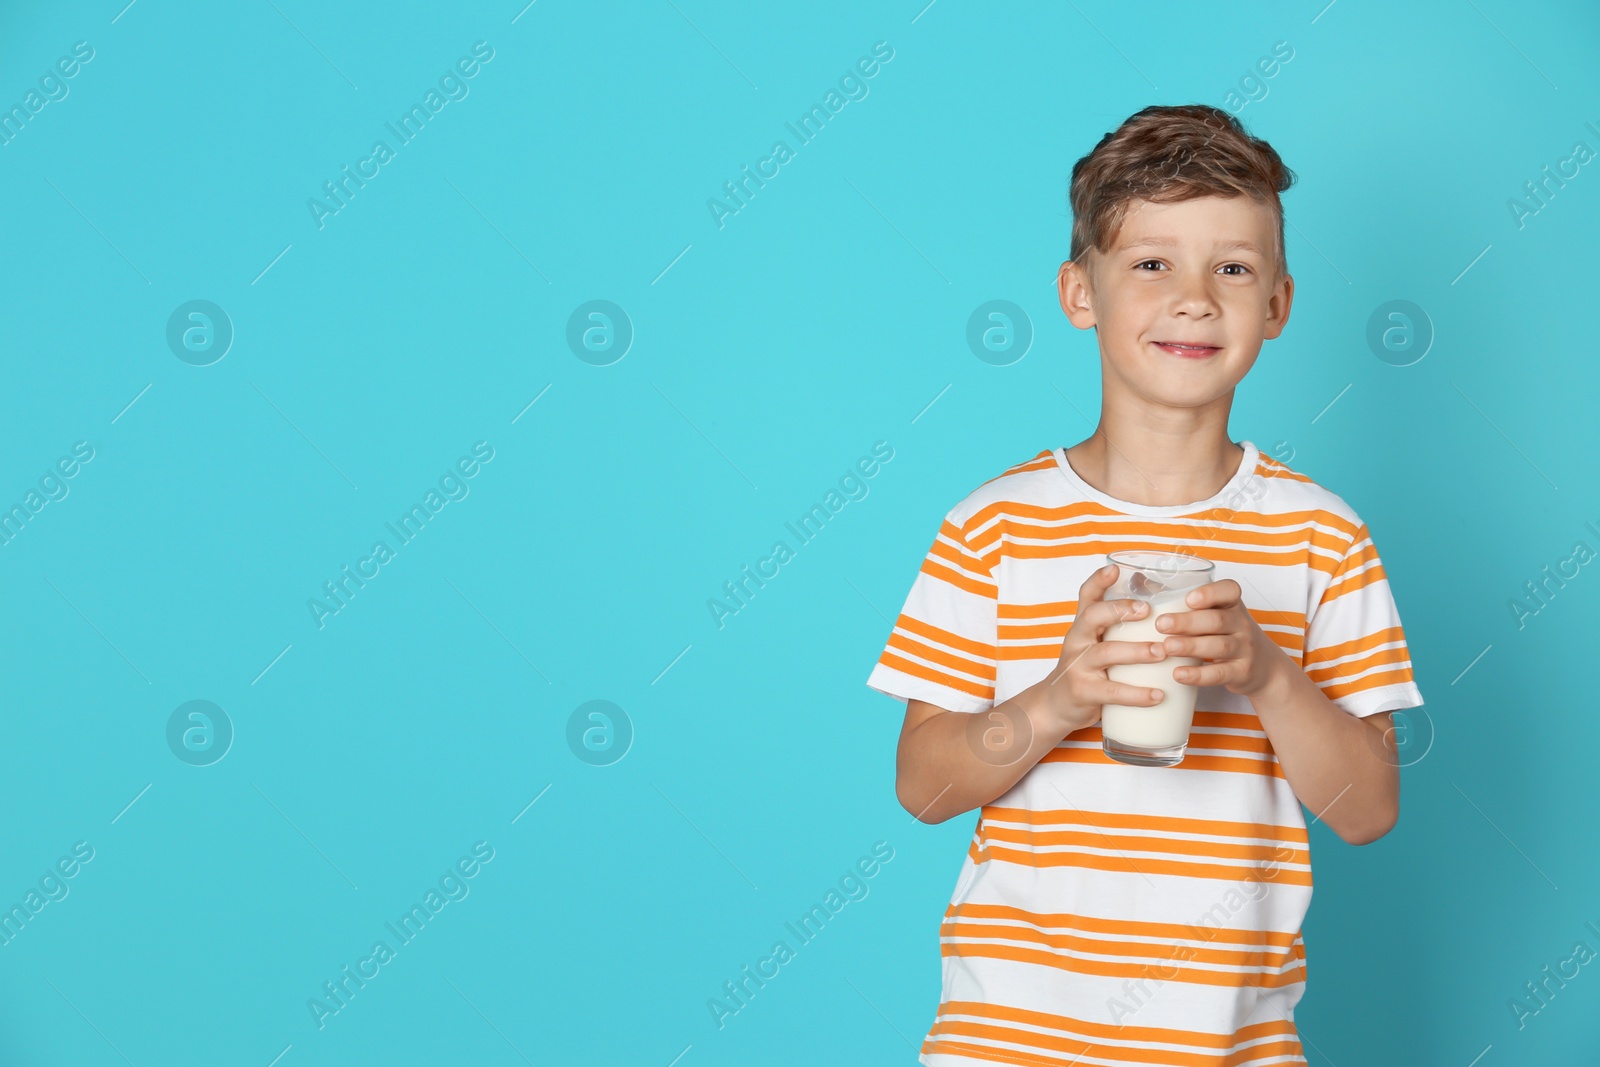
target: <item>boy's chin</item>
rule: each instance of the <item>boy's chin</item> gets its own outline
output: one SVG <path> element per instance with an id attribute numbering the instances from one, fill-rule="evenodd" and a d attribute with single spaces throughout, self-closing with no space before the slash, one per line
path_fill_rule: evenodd
<path id="1" fill-rule="evenodd" d="M 1144 395 L 1170 401 L 1176 406 L 1196 406 L 1210 401 L 1233 390 L 1253 366 L 1254 360 L 1241 368 L 1231 353 L 1195 360 L 1167 356 L 1153 350 L 1135 358 L 1117 363 L 1118 377 Z"/>
<path id="2" fill-rule="evenodd" d="M 1187 387 L 1182 387 L 1170 377 L 1162 377 L 1154 380 L 1148 379 L 1133 382 L 1134 390 L 1149 402 L 1173 409 L 1190 409 L 1206 407 L 1227 396 L 1233 392 L 1236 382 L 1224 383 L 1216 380 L 1190 383 Z"/>

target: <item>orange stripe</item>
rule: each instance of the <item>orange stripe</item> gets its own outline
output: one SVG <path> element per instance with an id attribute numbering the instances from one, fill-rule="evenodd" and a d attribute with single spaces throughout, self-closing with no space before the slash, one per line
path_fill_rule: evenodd
<path id="1" fill-rule="evenodd" d="M 1180 947 L 1188 951 L 1186 962 L 1204 963 L 1278 972 L 1294 961 L 1292 948 L 1281 952 L 1234 950 L 1197 946 L 1102 940 L 1071 934 L 1045 932 L 1017 925 L 957 923 L 947 922 L 941 925 L 940 936 L 962 938 L 969 943 L 985 940 L 1016 942 L 1025 941 L 1056 949 L 1069 949 L 1102 955 L 1146 957 L 1169 962 Z"/>
<path id="2" fill-rule="evenodd" d="M 1075 600 L 1048 601 L 1035 604 L 1001 603 L 996 606 L 999 619 L 1053 619 L 1060 617 L 1068 621 L 1076 616 L 1079 602 Z M 1306 614 L 1302 612 L 1249 608 L 1250 614 L 1260 623 L 1278 625 L 1303 626 Z"/>
<path id="3" fill-rule="evenodd" d="M 1059 657 L 1062 642 L 1077 616 L 1078 601 L 1068 601 L 1051 604 L 1022 606 L 997 603 L 997 632 L 1000 641 L 1055 641 L 1055 648 L 1033 645 L 1022 651 Z M 1285 633 L 1269 629 L 1268 634 L 1281 643 L 1297 641 L 1303 635 L 1306 624 L 1305 614 L 1301 613 L 1251 608 L 1247 607 L 1248 614 L 1264 629 L 1271 627 L 1286 627 L 1295 632 Z M 1014 618 L 1027 619 L 1027 623 L 1007 621 Z M 1029 614 L 1020 614 L 1025 609 Z"/>
<path id="4" fill-rule="evenodd" d="M 1320 647 L 1308 652 L 1306 658 L 1307 666 L 1318 663 L 1366 652 L 1377 648 L 1381 645 L 1398 642 L 1404 645 L 1404 635 L 1401 627 L 1388 627 L 1374 633 L 1358 638 Z"/>
<path id="5" fill-rule="evenodd" d="M 1238 881 L 1248 880 L 1257 869 L 1243 866 L 1160 860 L 1142 857 L 1136 862 L 1123 856 L 1108 856 L 1086 853 L 1064 852 L 1037 853 L 975 844 L 968 849 L 976 864 L 992 860 L 1034 869 L 1061 867 L 1078 867 L 1107 871 L 1147 875 L 1154 874 Z M 1280 884 L 1310 886 L 1312 882 L 1310 870 L 1280 869 L 1274 881 Z"/>
<path id="6" fill-rule="evenodd" d="M 1231 844 L 1215 841 L 1197 841 L 1184 838 L 1104 834 L 1095 830 L 1031 830 L 997 826 L 986 821 L 981 834 L 986 842 L 1001 841 L 1042 850 L 1050 846 L 1069 845 L 1118 849 L 1130 852 L 1158 852 L 1223 860 L 1263 860 L 1304 865 L 1309 864 L 1309 852 L 1280 846 Z"/>
<path id="7" fill-rule="evenodd" d="M 993 579 L 995 567 L 1004 556 L 1003 545 L 998 542 L 999 529 L 992 529 L 987 533 L 988 544 L 980 548 L 971 541 L 967 532 L 974 530 L 988 520 L 975 515 L 968 518 L 962 527 L 957 527 L 947 519 L 941 523 L 940 534 L 954 542 L 965 555 L 969 567 L 982 573 L 987 578 Z M 940 548 L 940 541 L 936 539 L 933 549 Z M 996 525 L 1003 530 L 1004 519 Z"/>
<path id="8" fill-rule="evenodd" d="M 1258 717 L 1252 712 L 1228 712 L 1213 710 L 1197 709 L 1194 715 L 1194 724 L 1198 727 L 1213 729 L 1240 729 L 1261 732 L 1261 726 Z"/>
<path id="9" fill-rule="evenodd" d="M 1008 662 L 1034 662 L 1055 661 L 1059 659 L 1065 632 L 1065 626 L 1051 626 L 1045 628 L 1048 632 L 1031 635 L 1020 633 L 1013 627 L 1000 626 L 998 630 L 999 645 L 997 649 L 998 659 Z M 1303 645 L 1303 637 L 1299 634 L 1289 634 L 1266 630 L 1266 635 L 1293 658 L 1299 660 Z M 1051 644 L 1018 644 L 1032 636 L 1055 642 Z"/>
<path id="10" fill-rule="evenodd" d="M 1367 525 L 1362 523 L 1339 553 L 1340 557 L 1336 567 L 1330 573 L 1330 579 L 1319 603 L 1324 604 L 1350 591 L 1364 587 L 1377 577 L 1384 577 L 1381 564 L 1370 568 L 1362 575 L 1356 576 L 1351 573 L 1379 559 Z"/>
<path id="11" fill-rule="evenodd" d="M 986 544 L 974 547 L 990 569 L 1002 558 L 1045 560 L 1070 559 L 1099 555 L 1118 548 L 1147 547 L 1164 551 L 1180 551 L 1214 560 L 1224 558 L 1267 566 L 1306 566 L 1332 577 L 1349 542 L 1315 527 L 1307 527 L 1282 535 L 1263 534 L 1256 531 L 1227 532 L 1225 527 L 1173 524 L 1100 522 L 1048 528 L 1028 526 L 1003 518 L 985 530 Z M 1037 543 L 1019 543 L 1021 537 Z M 1282 540 L 1282 546 L 1267 543 Z"/>
<path id="12" fill-rule="evenodd" d="M 1148 539 L 1130 536 L 1125 538 L 1101 538 L 1060 546 L 1004 543 L 1004 555 L 1011 558 L 1024 559 L 1048 559 L 1089 555 L 1104 555 L 1114 551 L 1147 550 L 1169 552 L 1175 548 L 1170 539 L 1159 541 L 1153 539 L 1153 535 L 1145 535 Z M 1317 566 L 1323 557 L 1309 556 L 1304 552 L 1270 553 L 1213 545 L 1207 547 L 1204 556 L 1207 560 L 1271 567 L 1296 567 L 1307 565 L 1320 569 L 1331 569 L 1334 564 L 1329 559 L 1324 567 Z"/>
<path id="13" fill-rule="evenodd" d="M 1189 754 L 1171 769 L 1179 769 L 1246 773 L 1283 778 L 1284 774 L 1276 761 Z M 1041 758 L 1040 763 L 1064 762 L 1122 766 L 1105 755 L 1102 749 L 1064 748 L 1057 747 Z"/>
<path id="14" fill-rule="evenodd" d="M 1358 574 L 1339 580 L 1325 591 L 1320 603 L 1324 605 L 1341 597 L 1355 592 L 1379 581 L 1387 581 L 1386 572 L 1380 563 Z"/>
<path id="15" fill-rule="evenodd" d="M 1098 1023 L 1066 1016 L 986 1002 L 952 1000 L 941 1003 L 938 1009 L 940 1019 L 953 1015 L 966 1015 L 1000 1024 L 1010 1023 L 1094 1037 L 1168 1044 L 1184 1044 L 1220 1050 L 1231 1050 L 1240 1043 L 1267 1037 L 1296 1035 L 1294 1025 L 1287 1020 L 1275 1019 L 1242 1027 L 1230 1034 L 1188 1030 Z"/>
<path id="16" fill-rule="evenodd" d="M 1260 624 L 1264 626 L 1272 625 L 1304 630 L 1306 617 L 1305 612 L 1268 610 L 1250 608 L 1250 615 Z"/>
<path id="17" fill-rule="evenodd" d="M 1045 469 L 1054 469 L 1056 465 L 1053 455 L 1049 449 L 1045 449 L 1030 459 L 1006 469 L 1002 474 L 990 479 L 982 484 L 987 484 L 1000 478 Z"/>
<path id="18" fill-rule="evenodd" d="M 938 534 L 931 546 L 928 555 L 946 560 L 959 567 L 975 571 L 986 578 L 992 578 L 991 569 L 984 557 L 969 546 L 964 531 L 947 520 L 943 520 Z"/>
<path id="19" fill-rule="evenodd" d="M 1325 685 L 1322 692 L 1331 700 L 1353 695 L 1386 685 L 1397 684 L 1415 681 L 1410 667 L 1378 674 L 1347 683 Z"/>
<path id="20" fill-rule="evenodd" d="M 1308 844 L 1308 835 L 1303 827 L 1225 820 L 1214 820 L 1158 815 L 1145 815 L 1122 812 L 1087 811 L 1079 809 L 1033 809 L 984 805 L 983 818 L 1039 826 L 1067 824 L 1094 826 L 1123 830 L 1147 830 L 1156 832 L 1198 834 L 1222 837 L 1280 840 L 1298 844 Z"/>
<path id="21" fill-rule="evenodd" d="M 1069 913 L 1034 913 L 1007 905 L 964 902 L 947 907 L 945 918 L 994 919 L 1031 924 L 1037 926 L 1069 927 L 1093 934 L 1163 938 L 1186 939 L 1199 935 L 1212 942 L 1219 941 L 1238 944 L 1268 944 L 1287 950 L 1299 937 L 1300 933 L 1202 927 L 1178 924 L 1093 917 Z"/>
<path id="22" fill-rule="evenodd" d="M 949 957 L 1002 959 L 1048 967 L 1059 970 L 1117 978 L 1139 978 L 1236 988 L 1250 986 L 1265 988 L 1283 988 L 1305 981 L 1305 966 L 1298 962 L 1283 972 L 1259 972 L 1253 973 L 1180 968 L 1176 964 L 1161 967 L 1158 975 L 1152 975 L 1152 964 L 1129 964 L 1062 956 L 1049 951 L 1000 944 L 957 942 L 945 942 L 941 947 L 941 955 Z"/>
<path id="23" fill-rule="evenodd" d="M 910 656 L 919 656 L 963 673 L 969 673 L 992 683 L 995 676 L 995 664 L 986 659 L 968 659 L 964 656 L 956 656 L 935 645 L 929 645 L 900 633 L 891 633 L 888 648 L 896 648 Z"/>
<path id="24" fill-rule="evenodd" d="M 1318 512 L 1300 519 L 1303 524 L 1296 532 L 1298 539 L 1284 547 L 1299 549 L 1298 555 L 1308 566 L 1320 571 L 1330 571 L 1337 565 L 1337 561 L 1347 542 L 1338 535 L 1323 528 L 1329 524 L 1330 516 L 1324 512 Z M 1268 525 L 1271 517 L 1257 513 L 1241 512 L 1230 518 L 1212 518 L 1210 522 L 1226 524 L 1235 521 L 1256 525 Z M 1262 536 L 1254 531 L 1242 531 L 1234 540 L 1247 545 L 1253 535 L 1258 542 Z M 1206 556 L 1215 537 L 1209 537 L 1200 553 Z M 1227 524 L 1212 527 L 1217 530 L 1228 530 Z"/>
<path id="25" fill-rule="evenodd" d="M 1312 479 L 1306 475 L 1293 471 L 1286 467 L 1269 467 L 1259 472 L 1262 477 L 1272 477 L 1298 481 L 1305 483 L 1312 483 Z"/>
<path id="26" fill-rule="evenodd" d="M 1254 753 L 1258 755 L 1269 757 L 1275 756 L 1275 752 L 1271 747 L 1269 740 L 1265 737 L 1243 736 L 1192 730 L 1188 746 L 1192 749 L 1220 749 Z"/>
<path id="27" fill-rule="evenodd" d="M 1281 1062 L 1284 1055 L 1301 1055 L 1300 1043 L 1292 1036 L 1223 1053 L 1187 1052 L 1085 1042 L 1077 1038 L 1060 1039 L 1041 1035 L 1034 1031 L 1015 1030 L 953 1020 L 936 1024 L 922 1048 L 922 1053 L 941 1053 L 974 1056 L 978 1059 L 1036 1067 L 1081 1067 L 1083 1057 L 1091 1056 L 1112 1062 L 1167 1065 L 1171 1067 L 1237 1067 L 1269 1060 Z M 1073 1056 L 1070 1060 L 1040 1053 L 1031 1053 L 942 1037 L 935 1039 L 934 1034 L 945 1034 L 1048 1047 Z"/>
<path id="28" fill-rule="evenodd" d="M 981 661 L 993 660 L 994 647 L 982 641 L 975 640 L 918 619 L 903 612 L 897 619 L 896 626 L 901 631 L 919 636 L 930 642 L 967 654 Z"/>
<path id="29" fill-rule="evenodd" d="M 1306 671 L 1307 675 L 1320 684 L 1340 678 L 1350 678 L 1374 667 L 1384 664 L 1404 664 L 1409 666 L 1410 658 L 1407 650 L 1404 646 L 1377 651 L 1358 659 L 1323 668 Z"/>
<path id="30" fill-rule="evenodd" d="M 1057 642 L 1056 654 L 1059 654 L 1059 645 L 1072 623 L 1072 618 L 1058 618 L 1043 622 L 1033 621 L 1026 623 L 1010 623 L 1003 621 L 1006 613 L 1001 609 L 997 614 L 997 629 L 1001 639 L 1020 640 L 1027 639 L 1036 640 L 1054 638 Z M 1006 605 L 997 605 L 1003 609 Z"/>
<path id="31" fill-rule="evenodd" d="M 1255 736 L 1215 733 L 1192 727 L 1188 744 L 1189 749 L 1222 749 L 1254 753 L 1264 756 L 1271 756 L 1275 754 L 1264 734 Z M 1100 747 L 1103 743 L 1102 727 L 1095 726 L 1081 729 L 1068 735 L 1063 742 L 1076 742 Z"/>
<path id="32" fill-rule="evenodd" d="M 1075 501 L 1069 504 L 1053 506 L 1006 499 L 994 501 L 974 512 L 967 522 L 968 528 L 976 528 L 999 518 L 1017 523 L 1031 520 L 1041 523 L 1058 523 L 1077 518 L 1101 517 L 1141 523 L 1148 528 L 1157 529 L 1175 520 L 1202 519 L 1214 526 L 1220 516 L 1232 515 L 1233 521 L 1267 527 L 1304 527 L 1310 530 L 1317 526 L 1330 527 L 1344 536 L 1335 553 L 1342 556 L 1347 546 L 1362 539 L 1358 534 L 1365 528 L 1336 514 L 1321 508 L 1267 513 L 1215 506 L 1157 520 L 1126 515 L 1093 501 Z"/>
<path id="33" fill-rule="evenodd" d="M 1080 505 L 1053 510 L 1055 514 L 1041 515 L 1032 522 L 1017 502 L 1007 501 L 1004 513 L 970 521 L 969 526 L 991 524 L 985 532 L 985 543 L 971 546 L 981 555 L 1001 539 L 1000 532 L 1009 534 L 1008 542 L 1020 539 L 1044 542 L 1071 549 L 1068 541 L 1091 535 L 1163 537 L 1188 541 L 1201 540 L 1209 544 L 1219 541 L 1237 546 L 1279 549 L 1312 546 L 1328 551 L 1336 561 L 1350 542 L 1313 525 L 1320 519 L 1316 513 L 1267 514 L 1240 511 L 1222 519 L 1216 516 L 1228 509 L 1192 512 L 1160 521 L 1120 515 L 1095 505 L 1092 511 Z M 1018 548 L 1040 547 L 1032 545 L 1014 545 Z M 1244 528 L 1262 526 L 1270 529 Z"/>
<path id="34" fill-rule="evenodd" d="M 1075 616 L 1078 601 L 1046 602 L 1035 604 L 1000 603 L 997 607 L 998 617 L 1002 619 L 1012 618 L 1021 619 L 1053 618 L 1057 616 Z"/>
<path id="35" fill-rule="evenodd" d="M 1304 641 L 1303 628 L 1295 632 L 1284 632 L 1272 630 L 1264 630 L 1266 636 L 1293 658 L 1298 661 L 1302 653 Z"/>
<path id="36" fill-rule="evenodd" d="M 992 684 L 987 686 L 956 676 L 946 675 L 922 664 L 898 656 L 886 650 L 880 657 L 878 662 L 887 667 L 938 685 L 942 685 L 968 694 L 992 702 L 995 692 Z"/>
<path id="37" fill-rule="evenodd" d="M 1013 1064 L 1017 1067 L 1085 1067 L 1082 1057 L 1091 1054 L 1115 1062 L 1153 1062 L 1146 1059 L 1127 1059 L 1134 1054 L 1124 1048 L 1115 1049 L 1115 1053 L 1100 1045 L 1072 1045 L 1072 1060 L 1056 1056 L 1037 1056 L 987 1045 L 974 1045 L 968 1041 L 932 1040 L 923 1041 L 921 1053 L 971 1057 L 1000 1064 Z M 1271 1046 L 1263 1045 L 1238 1051 L 1225 1057 L 1204 1056 L 1195 1065 L 1184 1059 L 1161 1059 L 1166 1064 L 1180 1064 L 1184 1067 L 1244 1067 L 1261 1062 L 1262 1057 L 1277 1059 L 1283 1055 L 1276 1044 Z M 1294 1040 L 1292 1052 L 1299 1053 L 1299 1042 Z M 1186 1053 L 1170 1053 L 1170 1056 L 1186 1056 Z"/>
<path id="38" fill-rule="evenodd" d="M 1347 542 L 1346 548 L 1341 552 L 1341 564 L 1336 575 L 1336 579 L 1377 560 L 1378 556 L 1367 526 L 1363 523 Z"/>
<path id="39" fill-rule="evenodd" d="M 1323 512 L 1285 516 L 1238 512 L 1229 520 L 1198 514 L 1160 522 L 1133 520 L 1095 505 L 1053 509 L 1029 509 L 1015 500 L 988 507 L 968 520 L 969 528 L 987 524 L 983 543 L 969 543 L 969 549 L 983 559 L 989 570 L 1001 558 L 1056 559 L 1100 554 L 1115 548 L 1144 547 L 1141 538 L 1160 542 L 1149 546 L 1163 550 L 1180 549 L 1213 560 L 1213 552 L 1227 553 L 1227 558 L 1273 566 L 1309 566 L 1332 577 L 1351 541 L 1311 524 L 1332 525 L 1333 516 Z M 1043 511 L 1058 524 L 1036 525 L 1022 520 L 1028 510 Z M 1258 526 L 1294 526 L 1280 533 L 1231 528 L 1230 523 L 1247 523 Z M 1097 515 L 1120 521 L 1084 521 L 1059 524 L 1064 519 Z M 1019 538 L 1042 543 L 1018 544 Z"/>
<path id="40" fill-rule="evenodd" d="M 1020 1067 L 1081 1067 L 1079 1060 L 1089 1046 L 1085 1045 L 1072 1059 L 1025 1054 L 957 1041 L 938 1040 L 928 1037 L 919 1050 L 924 1055 L 939 1054 L 960 1055 L 975 1059 L 1016 1065 Z"/>
<path id="41" fill-rule="evenodd" d="M 975 595 L 992 600 L 997 598 L 997 588 L 993 582 L 985 582 L 971 578 L 963 573 L 943 565 L 930 556 L 922 563 L 921 571 L 936 579 Z"/>

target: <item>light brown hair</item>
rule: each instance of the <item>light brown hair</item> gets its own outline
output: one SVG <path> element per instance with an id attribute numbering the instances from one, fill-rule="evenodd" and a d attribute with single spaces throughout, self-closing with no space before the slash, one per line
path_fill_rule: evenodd
<path id="1" fill-rule="evenodd" d="M 1211 105 L 1192 104 L 1147 106 L 1104 135 L 1093 150 L 1073 164 L 1069 197 L 1073 217 L 1070 260 L 1077 261 L 1090 251 L 1108 251 L 1133 200 L 1170 204 L 1210 195 L 1227 197 L 1245 195 L 1271 206 L 1276 217 L 1276 265 L 1280 278 L 1287 273 L 1282 204 L 1278 195 L 1291 187 L 1296 178 L 1270 144 L 1249 134 L 1235 117 Z"/>

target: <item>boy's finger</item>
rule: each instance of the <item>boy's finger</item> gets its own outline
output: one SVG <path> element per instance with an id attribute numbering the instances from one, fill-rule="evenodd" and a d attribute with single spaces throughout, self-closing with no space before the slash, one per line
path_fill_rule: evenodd
<path id="1" fill-rule="evenodd" d="M 1159 633 L 1169 636 L 1181 634 L 1190 635 L 1224 634 L 1231 633 L 1228 615 L 1223 611 L 1212 609 L 1193 609 L 1166 614 L 1156 620 L 1156 628 Z"/>
<path id="2" fill-rule="evenodd" d="M 1108 564 L 1090 575 L 1080 587 L 1080 602 L 1100 601 L 1105 591 L 1115 582 L 1118 572 L 1118 567 L 1114 564 Z"/>
<path id="3" fill-rule="evenodd" d="M 1083 619 L 1086 626 L 1090 627 L 1097 640 L 1110 626 L 1122 621 L 1147 617 L 1149 606 L 1146 602 L 1135 599 L 1117 599 L 1108 601 L 1102 600 L 1085 605 L 1081 603 L 1078 618 Z"/>
<path id="4" fill-rule="evenodd" d="M 1160 689 L 1108 681 L 1101 687 L 1097 698 L 1101 704 L 1113 703 L 1136 707 L 1148 707 L 1158 703 L 1165 698 L 1165 692 Z"/>
<path id="5" fill-rule="evenodd" d="M 1162 643 L 1158 642 L 1118 640 L 1103 640 L 1091 646 L 1092 654 L 1090 661 L 1094 667 L 1099 668 L 1115 664 L 1154 662 L 1167 658 L 1167 653 Z"/>
<path id="6" fill-rule="evenodd" d="M 1185 600 L 1185 607 L 1190 609 L 1225 606 L 1239 601 L 1242 592 L 1238 582 L 1232 579 L 1223 579 L 1197 587 L 1188 594 Z"/>

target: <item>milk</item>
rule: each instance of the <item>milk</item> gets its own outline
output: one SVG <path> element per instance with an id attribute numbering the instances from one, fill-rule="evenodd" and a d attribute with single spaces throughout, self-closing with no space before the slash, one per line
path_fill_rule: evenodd
<path id="1" fill-rule="evenodd" d="M 1159 704 L 1132 706 L 1108 703 L 1102 706 L 1102 730 L 1105 737 L 1117 743 L 1144 749 L 1167 749 L 1186 745 L 1191 727 L 1197 692 L 1196 686 L 1174 681 L 1172 673 L 1176 666 L 1198 666 L 1201 661 L 1194 658 L 1170 655 L 1160 661 L 1113 664 L 1107 667 L 1107 675 L 1112 681 L 1163 690 L 1165 695 Z M 1149 612 L 1143 617 L 1114 623 L 1104 632 L 1103 641 L 1161 642 L 1167 635 L 1155 628 L 1159 616 L 1188 610 L 1184 603 L 1188 589 L 1158 595 L 1149 602 Z"/>

